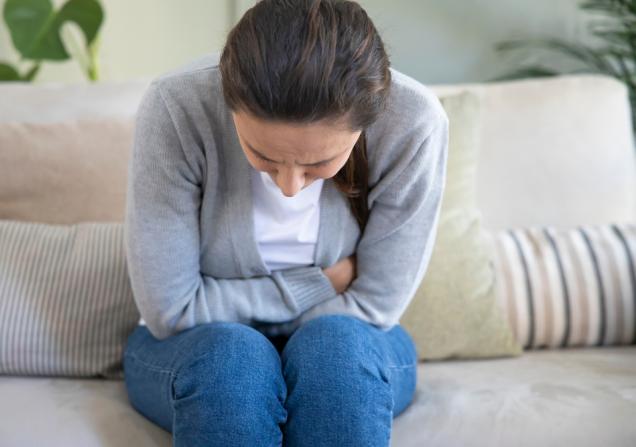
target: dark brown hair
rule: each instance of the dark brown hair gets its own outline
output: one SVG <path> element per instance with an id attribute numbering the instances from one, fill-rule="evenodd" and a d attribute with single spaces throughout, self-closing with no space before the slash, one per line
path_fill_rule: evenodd
<path id="1" fill-rule="evenodd" d="M 309 123 L 322 120 L 335 123 L 344 118 L 351 131 L 362 130 L 348 160 L 333 178 L 338 189 L 348 197 L 351 209 L 363 233 L 369 214 L 367 201 L 369 172 L 367 156 L 365 128 L 374 122 L 385 107 L 391 81 L 390 62 L 382 41 L 374 25 L 362 7 L 355 1 L 333 0 L 261 0 L 248 10 L 230 31 L 220 58 L 220 66 L 224 99 L 231 110 L 244 110 L 261 119 L 294 123 Z"/>

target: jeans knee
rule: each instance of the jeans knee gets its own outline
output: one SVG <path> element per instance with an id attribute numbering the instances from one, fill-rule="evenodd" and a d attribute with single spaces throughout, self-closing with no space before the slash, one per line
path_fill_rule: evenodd
<path id="1" fill-rule="evenodd" d="M 282 361 L 285 374 L 295 374 L 299 372 L 304 375 L 318 374 L 323 376 L 330 376 L 330 380 L 347 380 L 354 374 L 365 374 L 370 371 L 387 383 L 388 379 L 381 349 L 367 323 L 355 317 L 341 314 L 329 314 L 320 316 L 308 321 L 298 328 L 290 337 L 282 353 Z"/>
<path id="2" fill-rule="evenodd" d="M 183 345 L 182 349 L 187 351 L 175 373 L 175 398 L 192 391 L 193 386 L 202 392 L 207 392 L 218 397 L 221 393 L 231 398 L 230 394 L 257 392 L 264 389 L 267 384 L 279 384 L 277 379 L 282 378 L 280 357 L 276 349 L 264 335 L 250 326 L 234 322 L 214 322 L 199 325 L 191 330 L 192 343 Z"/>
<path id="3" fill-rule="evenodd" d="M 312 441 L 307 442 L 306 437 L 320 438 L 320 445 L 338 445 L 345 437 L 355 443 L 367 438 L 374 443 L 380 438 L 384 439 L 390 428 L 392 409 L 394 405 L 388 369 L 384 363 L 384 358 L 376 333 L 368 327 L 366 322 L 354 317 L 339 314 L 320 316 L 306 322 L 291 335 L 282 353 L 283 371 L 289 391 L 289 395 L 286 403 L 288 411 L 292 414 L 291 423 L 286 429 L 286 434 L 292 444 L 302 442 L 312 445 Z M 311 419 L 311 424 L 304 422 L 305 418 Z"/>
<path id="4" fill-rule="evenodd" d="M 369 324 L 358 318 L 350 315 L 340 314 L 326 314 L 313 318 L 302 325 L 291 335 L 294 337 L 312 337 L 321 335 L 328 336 L 332 333 L 335 338 L 338 334 L 342 335 L 355 333 L 367 330 Z"/>
<path id="5" fill-rule="evenodd" d="M 184 445 L 189 445 L 192 437 L 199 442 L 204 439 L 212 442 L 231 441 L 229 445 L 258 445 L 258 440 L 272 440 L 267 445 L 280 444 L 281 433 L 279 426 L 288 418 L 284 406 L 287 390 L 281 369 L 280 356 L 267 337 L 250 326 L 231 322 L 218 322 L 197 326 L 190 335 L 193 341 L 180 346 L 184 351 L 188 350 L 172 381 L 173 406 L 175 413 L 175 432 Z"/>
<path id="6" fill-rule="evenodd" d="M 318 355 L 325 354 L 333 358 L 341 355 L 350 359 L 369 354 L 369 349 L 373 350 L 375 344 L 366 322 L 352 316 L 340 314 L 329 314 L 313 318 L 302 325 L 291 335 L 283 352 L 283 358 L 287 357 L 291 351 L 297 351 L 295 355 Z"/>

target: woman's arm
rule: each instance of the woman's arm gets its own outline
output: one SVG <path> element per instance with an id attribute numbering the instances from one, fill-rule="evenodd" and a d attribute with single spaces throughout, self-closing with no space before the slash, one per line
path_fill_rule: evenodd
<path id="1" fill-rule="evenodd" d="M 125 229 L 125 242 L 129 275 L 135 301 L 148 328 L 155 337 L 162 339 L 198 324 L 213 321 L 236 321 L 248 324 L 255 320 L 276 323 L 294 319 L 311 306 L 336 295 L 336 291 L 320 267 L 312 266 L 276 271 L 269 275 L 243 279 L 219 279 L 200 274 L 200 208 L 202 197 L 201 178 L 205 171 L 203 157 L 184 150 L 183 144 L 157 82 L 153 82 L 142 99 L 137 114 L 132 157 L 129 165 Z"/>
<path id="2" fill-rule="evenodd" d="M 323 314 L 347 314 L 360 318 L 386 331 L 398 323 L 424 277 L 430 260 L 437 233 L 443 192 L 445 187 L 448 152 L 448 117 L 444 114 L 418 149 L 406 160 L 402 160 L 400 171 L 389 183 L 384 185 L 374 202 L 365 232 L 357 247 L 355 255 L 356 275 L 350 286 L 344 291 L 304 312 L 296 319 L 273 328 L 275 332 L 289 333 L 305 322 Z M 345 265 L 341 269 L 350 268 Z"/>

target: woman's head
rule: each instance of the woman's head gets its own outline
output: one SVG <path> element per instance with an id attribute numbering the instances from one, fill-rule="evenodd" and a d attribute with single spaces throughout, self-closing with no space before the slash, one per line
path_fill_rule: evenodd
<path id="1" fill-rule="evenodd" d="M 292 196 L 318 178 L 333 178 L 339 189 L 349 197 L 353 212 L 362 227 L 366 221 L 368 177 L 365 129 L 377 119 L 385 106 L 390 84 L 389 60 L 380 37 L 369 17 L 357 2 L 338 0 L 261 0 L 246 12 L 229 33 L 220 60 L 224 99 L 231 110 L 240 143 L 250 164 L 257 170 L 267 172 L 285 195 Z"/>
<path id="2" fill-rule="evenodd" d="M 268 173 L 285 196 L 292 197 L 315 180 L 321 178 L 332 178 L 342 168 L 349 158 L 361 131 L 352 131 L 344 126 L 321 122 L 301 125 L 263 120 L 243 112 L 237 112 L 233 114 L 239 138 L 247 159 L 254 168 Z"/>

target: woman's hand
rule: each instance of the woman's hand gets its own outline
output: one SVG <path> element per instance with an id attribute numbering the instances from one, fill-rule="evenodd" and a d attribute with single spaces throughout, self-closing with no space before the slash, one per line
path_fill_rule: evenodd
<path id="1" fill-rule="evenodd" d="M 324 274 L 329 278 L 338 294 L 343 293 L 349 286 L 357 274 L 356 269 L 356 255 L 354 254 L 341 260 L 329 267 L 323 269 Z"/>

